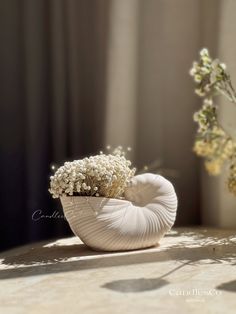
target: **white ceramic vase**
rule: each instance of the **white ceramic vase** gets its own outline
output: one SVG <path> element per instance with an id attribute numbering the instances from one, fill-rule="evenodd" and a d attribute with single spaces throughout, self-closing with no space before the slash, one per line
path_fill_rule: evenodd
<path id="1" fill-rule="evenodd" d="M 95 250 L 112 251 L 118 251 L 131 250 L 145 248 L 157 245 L 160 240 L 173 225 L 175 220 L 177 207 L 177 198 L 172 184 L 162 176 L 146 173 L 147 174 L 138 175 L 133 178 L 131 184 L 125 191 L 125 199 L 117 199 L 98 197 L 66 196 L 61 197 L 61 200 L 65 216 L 73 232 L 87 245 Z"/>

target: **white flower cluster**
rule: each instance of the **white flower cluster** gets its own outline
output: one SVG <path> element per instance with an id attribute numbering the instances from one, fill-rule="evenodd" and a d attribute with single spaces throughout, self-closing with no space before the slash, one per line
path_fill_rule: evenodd
<path id="1" fill-rule="evenodd" d="M 135 168 L 130 168 L 131 162 L 125 158 L 124 153 L 120 146 L 110 154 L 105 154 L 100 151 L 100 155 L 93 156 L 79 160 L 76 160 L 72 162 L 67 162 L 56 171 L 54 175 L 50 177 L 50 187 L 49 191 L 54 199 L 64 195 L 91 196 L 100 197 L 117 198 L 121 197 L 126 187 L 135 173 Z"/>
<path id="2" fill-rule="evenodd" d="M 198 111 L 194 113 L 193 120 L 198 123 L 198 133 L 202 133 L 206 132 L 210 129 L 211 129 L 217 125 L 217 120 L 216 107 L 213 103 L 212 98 L 205 98 L 203 102 L 202 108 Z"/>
<path id="3" fill-rule="evenodd" d="M 226 64 L 222 63 L 217 59 L 212 60 L 207 49 L 203 48 L 200 52 L 200 58 L 199 62 L 193 62 L 193 65 L 190 71 L 190 75 L 193 76 L 194 80 L 197 84 L 197 87 L 195 91 L 199 96 L 203 97 L 208 95 L 216 91 L 220 93 L 225 94 L 231 101 L 235 95 L 232 91 L 232 88 L 229 76 L 226 70 Z"/>

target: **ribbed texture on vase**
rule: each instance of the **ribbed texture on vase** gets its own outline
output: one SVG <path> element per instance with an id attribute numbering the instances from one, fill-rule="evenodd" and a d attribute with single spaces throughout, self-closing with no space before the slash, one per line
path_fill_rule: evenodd
<path id="1" fill-rule="evenodd" d="M 97 197 L 67 196 L 61 197 L 61 200 L 65 215 L 73 232 L 87 245 L 97 250 L 114 251 L 130 250 L 150 247 L 156 245 L 166 232 L 171 228 L 175 221 L 177 206 L 177 198 L 172 184 L 167 180 L 161 176 L 152 174 L 143 174 L 134 177 L 130 185 L 125 192 L 125 200 Z"/>

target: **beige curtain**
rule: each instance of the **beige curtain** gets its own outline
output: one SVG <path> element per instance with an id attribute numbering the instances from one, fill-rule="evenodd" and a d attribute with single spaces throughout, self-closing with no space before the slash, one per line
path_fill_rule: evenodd
<path id="1" fill-rule="evenodd" d="M 198 51 L 204 46 L 208 47 L 213 55 L 221 57 L 229 66 L 232 74 L 232 78 L 236 83 L 236 46 L 234 42 L 236 26 L 235 18 L 236 2 L 232 0 L 223 1 L 211 0 L 147 0 L 143 1 L 135 0 L 112 0 L 110 10 L 110 30 L 108 42 L 108 84 L 106 108 L 106 142 L 115 145 L 119 144 L 128 145 L 134 148 L 133 157 L 136 163 L 140 167 L 157 159 L 161 159 L 163 168 L 171 168 L 177 170 L 177 177 L 170 179 L 175 183 L 179 198 L 179 212 L 177 222 L 182 224 L 201 223 L 209 225 L 225 227 L 236 227 L 236 200 L 227 190 L 225 183 L 225 174 L 217 178 L 209 177 L 192 151 L 193 140 L 196 127 L 192 120 L 192 114 L 200 106 L 200 101 L 193 93 L 193 85 L 188 74 L 189 67 L 194 59 L 198 57 Z M 236 135 L 235 126 L 236 108 L 220 100 L 222 122 Z"/>
<path id="2" fill-rule="evenodd" d="M 108 86 L 106 102 L 106 131 L 105 135 L 107 144 L 115 145 L 120 144 L 133 147 L 133 158 L 138 167 L 160 160 L 162 168 L 169 168 L 177 171 L 177 177 L 169 178 L 175 183 L 179 198 L 179 212 L 177 221 L 182 224 L 195 224 L 200 222 L 200 207 L 199 162 L 192 152 L 194 129 L 192 114 L 196 108 L 197 98 L 193 93 L 193 87 L 188 72 L 192 61 L 196 56 L 201 45 L 201 1 L 181 0 L 177 1 L 169 0 L 111 0 L 110 5 L 110 11 L 108 49 Z"/>

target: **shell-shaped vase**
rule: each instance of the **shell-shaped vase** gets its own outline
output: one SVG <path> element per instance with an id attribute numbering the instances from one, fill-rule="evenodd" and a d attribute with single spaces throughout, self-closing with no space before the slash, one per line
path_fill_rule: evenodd
<path id="1" fill-rule="evenodd" d="M 177 209 L 177 197 L 173 186 L 168 180 L 161 176 L 149 173 L 133 176 L 130 186 L 126 188 L 125 195 L 125 199 L 116 199 L 100 197 L 72 196 L 62 196 L 61 200 L 65 216 L 73 232 L 87 245 L 95 250 L 110 251 L 121 251 L 145 248 L 157 245 L 162 237 L 170 230 L 174 223 Z"/>

